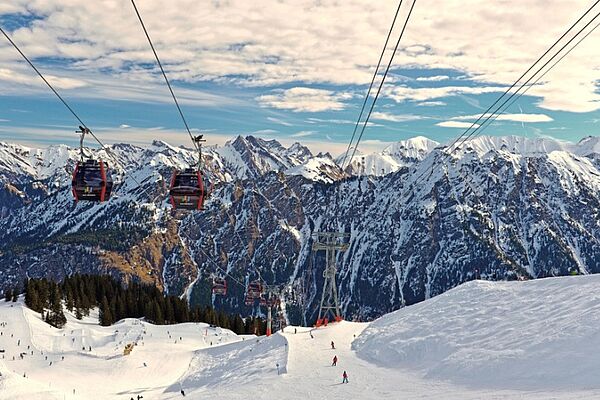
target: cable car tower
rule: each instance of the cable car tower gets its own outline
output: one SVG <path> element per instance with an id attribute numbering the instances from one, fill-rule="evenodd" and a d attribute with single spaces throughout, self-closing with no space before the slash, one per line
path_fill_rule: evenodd
<path id="1" fill-rule="evenodd" d="M 329 315 L 332 314 L 334 320 L 338 322 L 342 320 L 341 312 L 339 304 L 336 276 L 337 271 L 336 262 L 336 251 L 346 251 L 349 246 L 345 241 L 351 234 L 340 232 L 317 232 L 313 234 L 314 243 L 313 241 L 312 251 L 326 250 L 326 265 L 323 273 L 324 281 L 322 295 L 318 317 L 316 324 L 317 327 L 321 325 L 329 323 Z"/>

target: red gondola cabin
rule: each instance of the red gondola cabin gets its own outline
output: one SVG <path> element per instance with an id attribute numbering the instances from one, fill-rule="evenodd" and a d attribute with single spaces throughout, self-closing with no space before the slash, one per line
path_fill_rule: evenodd
<path id="1" fill-rule="evenodd" d="M 212 289 L 212 293 L 216 295 L 223 295 L 223 296 L 227 294 L 227 283 L 226 279 L 222 278 L 214 278 L 213 281 Z"/>
<path id="2" fill-rule="evenodd" d="M 72 178 L 72 190 L 75 201 L 83 200 L 101 202 L 107 201 L 110 197 L 112 191 L 113 183 L 111 175 L 107 163 L 100 160 L 87 159 L 89 160 L 77 162 Z"/>
<path id="3" fill-rule="evenodd" d="M 182 171 L 178 170 L 174 170 L 170 187 L 170 198 L 173 209 L 196 210 L 202 210 L 206 198 L 209 194 L 209 185 L 205 180 L 202 172 L 192 168 L 188 168 Z"/>

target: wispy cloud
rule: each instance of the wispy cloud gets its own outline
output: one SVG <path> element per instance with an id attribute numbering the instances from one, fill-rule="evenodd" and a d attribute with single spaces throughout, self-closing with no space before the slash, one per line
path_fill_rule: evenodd
<path id="1" fill-rule="evenodd" d="M 382 112 L 373 112 L 370 117 L 376 120 L 381 120 L 395 122 L 403 122 L 427 119 L 428 117 L 423 116 L 419 115 L 407 114 L 393 114 Z"/>
<path id="2" fill-rule="evenodd" d="M 328 90 L 303 87 L 296 87 L 289 89 L 276 89 L 273 94 L 259 96 L 256 99 L 262 107 L 270 107 L 280 109 L 286 109 L 295 112 L 317 112 L 341 110 L 347 107 L 346 101 L 352 98 L 352 94 L 343 92 L 338 93 Z"/>
<path id="3" fill-rule="evenodd" d="M 435 82 L 447 80 L 449 79 L 449 76 L 445 75 L 437 75 L 439 76 L 420 77 L 416 78 L 417 81 L 426 81 Z"/>
<path id="4" fill-rule="evenodd" d="M 291 123 L 278 118 L 272 117 L 267 117 L 267 120 L 271 122 L 285 126 L 293 126 L 293 124 Z"/>
<path id="5" fill-rule="evenodd" d="M 263 130 L 258 130 L 251 133 L 258 135 L 264 134 L 265 135 L 270 135 L 278 133 L 278 131 L 277 130 L 269 129 L 261 129 Z"/>
<path id="6" fill-rule="evenodd" d="M 305 137 L 315 135 L 313 134 L 318 133 L 315 131 L 300 131 L 296 133 L 291 135 L 293 137 Z"/>
<path id="7" fill-rule="evenodd" d="M 531 123 L 540 122 L 549 122 L 553 121 L 553 118 L 545 114 L 526 114 L 521 113 L 517 114 L 501 114 L 496 117 L 495 120 L 500 121 L 504 121 L 527 122 Z M 465 116 L 461 116 L 453 117 L 452 120 L 477 120 L 481 115 L 467 115 Z M 484 118 L 488 118 L 491 114 L 485 114 L 482 119 Z"/>
<path id="8" fill-rule="evenodd" d="M 386 96 L 397 102 L 412 101 L 424 102 L 432 99 L 436 99 L 460 95 L 469 94 L 475 95 L 488 93 L 503 92 L 506 88 L 495 86 L 483 86 L 479 87 L 463 86 L 450 86 L 430 88 L 414 88 L 406 86 L 399 86 L 397 87 L 390 88 L 385 91 Z"/>
<path id="9" fill-rule="evenodd" d="M 417 104 L 417 106 L 428 107 L 442 106 L 446 106 L 448 104 L 442 101 L 424 101 L 426 102 L 421 102 Z"/>
<path id="10" fill-rule="evenodd" d="M 472 126 L 472 124 L 473 123 L 456 121 L 450 120 L 452 121 L 445 121 L 437 123 L 436 125 L 442 127 L 452 128 L 456 128 L 467 129 Z M 475 128 L 480 127 L 478 126 L 480 125 L 477 124 L 473 125 L 474 129 Z"/>

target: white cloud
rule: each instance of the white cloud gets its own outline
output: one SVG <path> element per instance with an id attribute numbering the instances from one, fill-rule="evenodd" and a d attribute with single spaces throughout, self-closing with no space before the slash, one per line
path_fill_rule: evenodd
<path id="1" fill-rule="evenodd" d="M 374 112 L 371 114 L 371 118 L 376 120 L 380 120 L 396 122 L 404 122 L 425 119 L 427 117 L 417 115 L 409 114 L 401 114 L 399 115 L 381 112 Z"/>
<path id="2" fill-rule="evenodd" d="M 426 102 L 421 102 L 416 105 L 419 106 L 428 107 L 441 106 L 445 106 L 448 104 L 442 101 L 424 101 Z"/>
<path id="3" fill-rule="evenodd" d="M 437 75 L 439 76 L 421 77 L 417 77 L 416 80 L 419 81 L 430 81 L 434 82 L 448 80 L 449 78 L 449 76 L 445 75 Z"/>
<path id="4" fill-rule="evenodd" d="M 267 120 L 271 122 L 285 126 L 292 126 L 294 125 L 290 123 L 281 119 L 273 117 L 267 117 Z"/>
<path id="5" fill-rule="evenodd" d="M 323 126 L 328 124 L 345 125 L 355 125 L 357 121 L 342 119 L 331 119 L 311 118 L 307 118 L 304 122 L 311 124 L 322 124 L 319 126 Z M 367 123 L 367 127 L 381 127 L 385 125 L 383 125 L 370 121 Z M 364 121 L 360 123 L 360 126 L 364 125 Z"/>
<path id="6" fill-rule="evenodd" d="M 324 82 L 343 85 L 369 83 L 388 25 L 383 23 L 396 8 L 397 0 L 365 1 L 329 1 L 299 0 L 295 1 L 265 0 L 254 2 L 243 0 L 214 1 L 174 0 L 166 11 L 160 0 L 145 0 L 139 7 L 171 79 L 192 82 L 208 80 L 265 86 L 295 82 L 318 83 Z M 508 86 L 579 16 L 587 5 L 578 0 L 514 1 L 505 7 L 490 8 L 486 0 L 447 0 L 432 7 L 417 7 L 420 17 L 411 19 L 395 62 L 397 66 L 459 70 L 487 85 Z M 105 70 L 106 74 L 127 80 L 135 76 L 138 81 L 156 82 L 158 71 L 130 3 L 126 1 L 13 0 L 0 6 L 0 14 L 18 12 L 40 16 L 31 26 L 19 29 L 11 35 L 30 57 L 59 57 L 68 59 L 67 66 L 72 72 L 70 79 L 80 80 L 80 74 Z M 540 108 L 581 112 L 600 109 L 600 95 L 597 91 L 597 61 L 600 55 L 597 36 L 592 35 L 547 75 L 547 80 L 527 93 L 540 97 Z M 18 55 L 4 43 L 0 43 L 0 66 L 18 60 Z M 467 9 L 469 23 L 464 22 Z"/>
<path id="7" fill-rule="evenodd" d="M 441 127 L 456 128 L 467 129 L 471 127 L 472 123 L 467 122 L 463 122 L 450 120 L 451 121 L 444 121 L 436 124 L 436 125 Z M 473 125 L 473 128 L 478 128 L 479 126 L 480 125 L 477 124 Z"/>
<path id="8" fill-rule="evenodd" d="M 172 103 L 172 99 L 162 80 L 158 79 L 147 80 L 129 76 L 105 76 L 96 72 L 79 74 L 78 79 L 73 79 L 68 77 L 43 74 L 64 98 L 68 96 L 67 100 L 74 98 L 92 98 L 104 100 L 116 100 L 131 101 L 143 103 Z M 45 96 L 52 96 L 51 92 L 39 77 L 31 70 L 18 66 L 14 68 L 0 68 L 0 84 L 2 84 L 2 94 L 9 94 L 22 96 L 29 95 L 34 96 L 40 93 Z M 206 91 L 173 85 L 174 90 L 180 104 L 208 107 L 240 105 L 244 104 L 243 100 L 236 98 L 210 93 Z"/>
<path id="9" fill-rule="evenodd" d="M 385 89 L 385 94 L 390 98 L 397 102 L 410 101 L 414 101 L 423 102 L 428 100 L 460 95 L 475 95 L 487 93 L 504 92 L 506 89 L 502 87 L 492 86 L 477 87 L 459 86 L 453 86 L 430 88 L 412 88 L 405 86 L 398 86 Z"/>
<path id="10" fill-rule="evenodd" d="M 5 68 L 0 68 L 0 81 L 4 81 L 30 86 L 43 86 L 45 90 L 46 87 L 42 80 L 32 71 L 23 72 Z M 66 77 L 61 77 L 49 74 L 44 74 L 45 78 L 57 89 L 79 89 L 88 85 L 83 81 Z"/>
<path id="11" fill-rule="evenodd" d="M 527 122 L 531 123 L 538 122 L 550 122 L 554 119 L 547 115 L 543 114 L 499 114 L 494 120 L 500 121 L 504 121 Z M 481 115 L 468 115 L 466 116 L 461 116 L 453 117 L 452 120 L 477 120 Z M 491 114 L 485 114 L 482 118 L 482 120 L 488 117 Z"/>
<path id="12" fill-rule="evenodd" d="M 312 124 L 319 123 L 343 124 L 354 124 L 357 122 L 355 121 L 343 119 L 330 119 L 312 118 L 312 117 L 306 119 L 306 123 Z"/>
<path id="13" fill-rule="evenodd" d="M 347 104 L 343 101 L 349 99 L 353 96 L 348 93 L 338 93 L 328 90 L 303 87 L 294 87 L 294 88 L 283 90 L 275 90 L 274 94 L 258 96 L 256 99 L 262 107 L 271 107 L 279 109 L 286 109 L 295 112 L 318 112 L 344 109 Z"/>
<path id="14" fill-rule="evenodd" d="M 269 129 L 261 129 L 263 130 L 259 130 L 252 132 L 252 134 L 257 135 L 271 135 L 279 132 L 277 130 Z"/>
<path id="15" fill-rule="evenodd" d="M 311 136 L 315 134 L 317 132 L 313 131 L 300 131 L 296 133 L 291 135 L 293 137 L 302 137 Z"/>

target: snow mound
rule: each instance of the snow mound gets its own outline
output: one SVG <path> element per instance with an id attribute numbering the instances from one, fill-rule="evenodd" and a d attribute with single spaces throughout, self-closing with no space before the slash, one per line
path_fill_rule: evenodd
<path id="1" fill-rule="evenodd" d="M 526 390 L 579 389 L 600 388 L 597 372 L 600 368 L 600 357 L 595 353 L 600 343 L 600 276 L 552 278 L 523 282 L 495 282 L 475 281 L 465 284 L 434 298 L 387 315 L 372 323 L 352 345 L 358 356 L 382 367 L 418 371 L 424 378 L 444 380 L 472 387 L 505 388 Z"/>
<path id="2" fill-rule="evenodd" d="M 190 363 L 189 369 L 180 381 L 169 388 L 166 392 L 179 392 L 181 387 L 199 389 L 207 389 L 226 388 L 235 385 L 244 385 L 259 381 L 264 382 L 269 379 L 277 379 L 276 369 L 278 364 L 280 373 L 286 373 L 287 357 L 287 342 L 284 336 L 276 334 L 270 338 L 250 338 L 244 341 L 222 346 L 197 351 L 195 356 Z"/>

